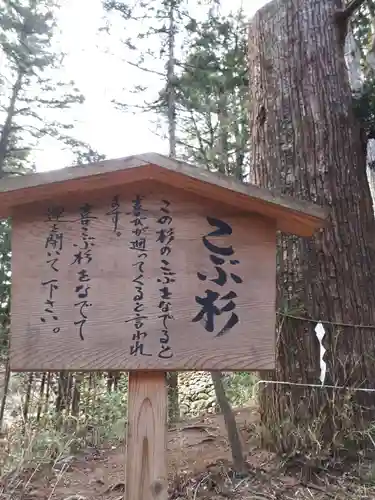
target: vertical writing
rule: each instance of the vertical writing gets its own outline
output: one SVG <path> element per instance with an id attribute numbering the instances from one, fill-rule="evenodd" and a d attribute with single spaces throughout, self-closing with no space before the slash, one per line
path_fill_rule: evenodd
<path id="1" fill-rule="evenodd" d="M 77 250 L 73 257 L 72 265 L 77 267 L 77 283 L 75 287 L 76 300 L 74 307 L 79 310 L 79 319 L 73 323 L 78 328 L 80 340 L 84 340 L 84 326 L 88 318 L 86 310 L 93 305 L 89 301 L 89 292 L 91 279 L 89 269 L 92 262 L 92 250 L 95 245 L 95 237 L 91 236 L 89 229 L 91 220 L 96 219 L 92 214 L 92 206 L 86 203 L 80 207 L 80 213 L 81 239 L 80 244 L 75 243 L 74 246 Z"/>
<path id="2" fill-rule="evenodd" d="M 58 275 L 59 275 L 59 261 L 62 249 L 63 249 L 63 234 L 58 227 L 65 209 L 61 207 L 49 207 L 47 213 L 47 222 L 51 223 L 50 229 L 45 242 L 46 256 L 46 264 L 48 264 L 51 278 L 46 280 L 41 280 L 41 285 L 47 288 L 47 295 L 44 304 L 44 313 L 40 319 L 43 324 L 47 323 L 47 318 L 52 320 L 52 329 L 54 333 L 59 333 L 61 328 L 58 325 L 59 318 L 55 310 L 55 295 L 60 286 Z"/>
<path id="3" fill-rule="evenodd" d="M 227 313 L 231 313 L 223 327 L 216 333 L 216 337 L 223 335 L 232 329 L 239 321 L 238 315 L 234 312 L 236 308 L 235 299 L 238 297 L 235 291 L 229 290 L 221 294 L 214 290 L 207 288 L 205 291 L 206 296 L 203 297 L 195 296 L 196 303 L 200 305 L 201 309 L 192 321 L 197 322 L 204 319 L 204 326 L 206 330 L 211 333 L 215 331 L 215 317 Z M 210 259 L 214 266 L 216 273 L 216 277 L 208 280 L 221 288 L 228 283 L 228 275 L 223 266 L 229 263 L 226 259 L 230 256 L 229 265 L 234 266 L 240 263 L 234 256 L 235 252 L 232 246 L 224 246 L 216 245 L 208 238 L 217 236 L 216 237 L 230 236 L 232 233 L 232 229 L 230 225 L 223 221 L 215 218 L 207 217 L 208 223 L 217 229 L 202 237 L 203 244 L 207 250 L 211 252 Z M 242 278 L 231 271 L 229 274 L 231 280 L 237 285 L 243 282 Z M 197 276 L 200 281 L 207 281 L 207 276 L 202 273 L 197 272 Z M 227 302 L 221 307 L 215 304 L 217 300 Z"/>
<path id="4" fill-rule="evenodd" d="M 144 342 L 147 336 L 145 328 L 145 321 L 148 317 L 145 315 L 144 298 L 144 270 L 145 260 L 147 259 L 148 251 L 146 239 L 146 233 L 148 228 L 145 224 L 147 220 L 147 211 L 142 204 L 143 199 L 138 194 L 132 202 L 132 218 L 131 222 L 134 239 L 130 242 L 129 247 L 136 255 L 136 261 L 133 265 L 135 268 L 135 277 L 133 281 L 135 289 L 135 293 L 133 297 L 133 311 L 134 315 L 125 322 L 133 322 L 135 332 L 132 336 L 133 343 L 130 347 L 130 354 L 135 356 L 139 355 L 144 356 L 150 356 L 153 354 L 146 352 Z"/>
<path id="5" fill-rule="evenodd" d="M 169 260 L 169 256 L 172 250 L 171 245 L 175 238 L 174 233 L 174 228 L 170 225 L 173 223 L 169 208 L 170 202 L 166 200 L 162 200 L 161 214 L 157 221 L 160 227 L 157 231 L 157 241 L 160 245 L 160 252 L 161 262 L 160 269 L 162 277 L 157 280 L 161 287 L 159 290 L 160 296 L 159 309 L 160 313 L 158 317 L 162 322 L 162 334 L 160 338 L 160 350 L 157 357 L 168 359 L 173 356 L 173 352 L 169 344 L 170 337 L 169 336 L 168 322 L 174 319 L 171 312 L 171 301 L 172 293 L 170 289 L 170 284 L 175 282 L 175 273 L 171 268 Z"/>
<path id="6" fill-rule="evenodd" d="M 111 204 L 111 208 L 106 214 L 107 216 L 111 216 L 112 225 L 113 231 L 118 237 L 121 236 L 121 232 L 119 230 L 119 220 L 121 212 L 120 211 L 120 206 L 119 195 L 115 195 L 112 200 Z"/>

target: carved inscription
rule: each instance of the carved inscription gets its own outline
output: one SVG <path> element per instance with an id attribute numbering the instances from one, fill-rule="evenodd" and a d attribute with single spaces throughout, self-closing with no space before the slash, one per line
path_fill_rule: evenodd
<path id="1" fill-rule="evenodd" d="M 61 218 L 64 212 L 64 207 L 50 207 L 47 212 L 47 219 L 46 221 L 49 225 L 49 231 L 45 240 L 46 262 L 48 269 L 48 275 L 42 279 L 41 284 L 46 290 L 46 296 L 44 304 L 44 312 L 40 319 L 41 322 L 51 324 L 51 328 L 54 334 L 59 333 L 61 329 L 58 323 L 59 318 L 55 310 L 56 298 L 60 286 L 59 279 L 59 272 L 60 268 L 59 263 L 60 258 L 63 247 L 63 233 L 60 228 Z"/>
<path id="2" fill-rule="evenodd" d="M 140 184 L 126 190 L 119 187 L 114 191 L 104 189 L 87 195 L 67 197 L 54 201 L 54 206 L 38 205 L 22 212 L 12 231 L 14 259 L 12 266 L 13 295 L 12 300 L 12 362 L 15 370 L 26 366 L 34 371 L 59 369 L 64 370 L 197 370 L 267 369 L 273 366 L 275 297 L 271 293 L 275 277 L 275 231 L 267 219 L 243 216 L 204 199 L 199 202 L 189 193 L 172 192 L 167 188 L 149 183 L 146 187 Z"/>
<path id="3" fill-rule="evenodd" d="M 132 232 L 134 239 L 130 241 L 129 248 L 136 256 L 136 262 L 132 264 L 135 269 L 135 276 L 133 280 L 135 291 L 133 298 L 133 311 L 134 315 L 129 319 L 126 320 L 127 323 L 131 322 L 134 326 L 135 332 L 132 337 L 133 343 L 130 347 L 130 354 L 136 356 L 152 356 L 152 353 L 147 350 L 145 342 L 148 335 L 145 323 L 148 318 L 145 312 L 145 298 L 144 289 L 145 285 L 144 278 L 144 267 L 148 256 L 147 237 L 147 211 L 143 205 L 141 196 L 137 195 L 132 204 L 131 220 Z"/>
<path id="4" fill-rule="evenodd" d="M 93 259 L 92 252 L 95 245 L 95 237 L 90 234 L 90 222 L 98 217 L 92 215 L 92 206 L 86 203 L 80 207 L 79 217 L 80 229 L 80 242 L 73 245 L 75 251 L 71 265 L 77 267 L 77 283 L 74 290 L 76 299 L 74 306 L 78 313 L 78 319 L 74 320 L 74 325 L 78 327 L 79 336 L 81 340 L 84 340 L 84 327 L 88 317 L 88 309 L 92 307 L 89 297 L 91 285 L 90 268 L 93 264 Z"/>
<path id="5" fill-rule="evenodd" d="M 170 255 L 172 251 L 172 244 L 175 238 L 175 231 L 173 225 L 173 221 L 169 207 L 171 203 L 167 200 L 162 200 L 162 205 L 160 209 L 161 214 L 157 221 L 160 228 L 157 231 L 157 242 L 160 246 L 160 255 L 161 261 L 160 268 L 161 276 L 157 280 L 160 285 L 160 298 L 159 307 L 160 313 L 159 318 L 162 322 L 162 334 L 160 338 L 160 349 L 157 357 L 167 359 L 173 357 L 173 351 L 170 345 L 170 335 L 168 325 L 170 320 L 174 319 L 172 313 L 172 294 L 171 287 L 175 281 L 176 274 L 171 267 L 170 260 Z"/>
<path id="6" fill-rule="evenodd" d="M 197 276 L 200 281 L 208 281 L 216 285 L 215 289 L 208 286 L 203 297 L 199 296 L 195 297 L 196 302 L 201 308 L 192 321 L 195 322 L 203 321 L 205 330 L 210 333 L 214 332 L 217 338 L 229 332 L 239 321 L 239 317 L 235 311 L 237 294 L 235 290 L 235 285 L 241 284 L 243 281 L 239 275 L 230 270 L 226 272 L 226 267 L 239 265 L 239 261 L 235 257 L 235 251 L 231 245 L 223 246 L 214 242 L 213 237 L 226 237 L 232 235 L 232 227 L 227 223 L 221 220 L 210 217 L 207 217 L 207 221 L 212 227 L 216 227 L 216 230 L 210 232 L 202 238 L 203 244 L 206 250 L 210 251 L 210 261 L 212 262 L 214 270 L 214 277 L 209 279 L 207 275 L 198 271 Z M 216 316 L 225 315 L 229 317 L 221 330 L 215 332 L 215 320 Z"/>

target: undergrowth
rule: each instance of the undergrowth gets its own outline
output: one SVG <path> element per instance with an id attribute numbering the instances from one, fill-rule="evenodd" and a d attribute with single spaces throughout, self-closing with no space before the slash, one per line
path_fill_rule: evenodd
<path id="1" fill-rule="evenodd" d="M 38 407 L 40 415 L 39 386 L 34 386 L 28 405 L 28 413 L 26 422 L 23 417 L 25 401 L 25 394 L 24 387 L 27 377 L 19 375 L 19 385 L 13 380 L 13 388 L 16 387 L 16 394 L 11 395 L 17 403 L 7 410 L 12 416 L 11 423 L 1 435 L 0 446 L 0 470 L 2 475 L 15 471 L 28 464 L 32 466 L 44 464 L 54 464 L 65 457 L 76 454 L 81 450 L 89 447 L 98 448 L 104 446 L 115 446 L 124 441 L 126 433 L 127 407 L 127 376 L 123 375 L 118 381 L 115 390 L 109 390 L 105 379 L 97 378 L 89 388 L 89 383 L 81 384 L 80 391 L 79 416 L 73 416 L 63 409 L 57 413 L 54 402 L 56 394 L 52 394 L 40 417 L 38 417 Z M 226 377 L 226 389 L 232 405 L 239 406 L 248 405 L 251 400 L 252 390 L 255 380 L 253 375 L 246 373 L 236 373 Z"/>
<path id="2" fill-rule="evenodd" d="M 66 409 L 56 412 L 56 406 L 52 403 L 53 395 L 41 415 L 37 386 L 30 396 L 27 419 L 22 416 L 25 403 L 24 387 L 20 383 L 15 399 L 18 405 L 10 410 L 14 420 L 0 436 L 0 498 L 11 499 L 25 468 L 29 471 L 23 482 L 24 486 L 31 482 L 35 473 L 47 465 L 59 476 L 66 470 L 65 462 L 81 451 L 98 450 L 103 447 L 116 447 L 125 440 L 126 428 L 127 376 L 122 376 L 118 381 L 115 389 L 109 390 L 105 379 L 98 378 L 90 382 L 81 382 L 79 416 L 73 416 Z M 333 415 L 341 423 L 332 435 L 332 443 L 323 445 L 322 435 L 327 429 L 327 415 L 324 411 L 306 424 L 300 419 L 298 424 L 294 412 L 289 412 L 279 426 L 267 429 L 272 435 L 272 441 L 276 438 L 282 441 L 287 435 L 289 443 L 295 443 L 286 454 L 279 450 L 278 474 L 292 476 L 300 498 L 375 498 L 375 423 L 354 430 L 351 424 L 353 417 L 353 406 L 345 403 L 345 397 Z M 237 373 L 224 376 L 226 392 L 233 407 L 249 406 L 257 392 L 257 380 L 253 374 Z M 176 479 L 179 483 L 183 482 L 186 490 L 184 498 L 196 498 L 199 491 L 215 483 L 210 472 L 205 472 L 198 482 L 194 479 Z M 257 422 L 251 424 L 247 431 L 252 437 L 252 442 L 260 445 L 266 434 L 265 429 Z M 233 490 L 236 494 L 246 487 L 246 491 L 241 498 L 254 498 L 245 496 L 254 489 L 254 479 L 235 483 Z M 321 495 L 309 497 L 314 487 Z M 1 486 L 6 483 L 6 496 L 2 496 Z M 328 479 L 330 484 L 329 488 L 321 486 Z M 280 488 L 280 498 L 293 498 L 287 494 L 282 497 Z M 228 472 L 223 473 L 228 484 Z M 271 492 L 269 498 L 275 498 Z M 190 487 L 191 493 L 186 493 Z"/>

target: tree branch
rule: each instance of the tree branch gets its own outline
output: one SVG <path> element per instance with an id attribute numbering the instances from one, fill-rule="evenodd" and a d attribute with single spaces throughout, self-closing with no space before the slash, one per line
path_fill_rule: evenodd
<path id="1" fill-rule="evenodd" d="M 132 61 L 126 60 L 124 62 L 129 65 L 134 67 L 142 71 L 149 73 L 155 74 L 161 77 L 165 77 L 166 76 L 162 73 L 158 71 L 147 68 L 139 65 L 139 64 L 131 62 Z"/>
<path id="2" fill-rule="evenodd" d="M 353 15 L 365 2 L 365 0 L 351 0 L 342 12 L 342 13 L 346 20 L 350 20 L 348 19 L 353 16 Z"/>

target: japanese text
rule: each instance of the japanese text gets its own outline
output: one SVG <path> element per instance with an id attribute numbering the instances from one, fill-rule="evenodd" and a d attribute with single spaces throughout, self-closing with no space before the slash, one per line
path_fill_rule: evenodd
<path id="1" fill-rule="evenodd" d="M 146 351 L 144 342 L 147 336 L 145 328 L 145 321 L 147 317 L 145 313 L 144 298 L 144 268 L 148 253 L 146 234 L 148 227 L 146 224 L 147 220 L 147 211 L 142 204 L 143 200 L 138 194 L 132 202 L 131 222 L 133 238 L 128 247 L 136 254 L 136 262 L 132 265 L 135 269 L 135 277 L 133 281 L 135 289 L 135 293 L 133 297 L 133 311 L 134 315 L 125 322 L 133 322 L 135 332 L 132 336 L 133 343 L 130 347 L 130 354 L 134 356 L 140 355 L 143 356 L 151 356 L 152 354 Z"/>
<path id="2" fill-rule="evenodd" d="M 49 268 L 50 279 L 42 280 L 41 285 L 47 289 L 47 296 L 44 305 L 44 314 L 40 319 L 42 323 L 47 323 L 47 318 L 52 320 L 52 330 L 55 334 L 60 332 L 60 326 L 58 326 L 59 317 L 55 310 L 55 293 L 59 290 L 60 286 L 58 275 L 59 275 L 59 262 L 62 250 L 63 250 L 63 231 L 62 233 L 59 226 L 64 211 L 64 207 L 49 207 L 47 213 L 47 221 L 50 225 L 50 229 L 45 241 L 46 257 L 46 263 Z"/>
<path id="3" fill-rule="evenodd" d="M 77 267 L 77 282 L 75 290 L 76 301 L 73 306 L 79 311 L 79 319 L 74 321 L 74 325 L 78 327 L 79 336 L 81 340 L 84 340 L 84 326 L 88 318 L 87 311 L 92 305 L 89 299 L 89 294 L 91 278 L 89 270 L 93 260 L 92 251 L 95 244 L 95 237 L 91 236 L 89 229 L 91 220 L 98 218 L 92 215 L 92 206 L 86 203 L 80 207 L 80 210 L 81 240 L 80 244 L 76 243 L 72 245 L 76 250 L 71 265 Z"/>
<path id="4" fill-rule="evenodd" d="M 119 231 L 119 221 L 121 212 L 120 211 L 120 206 L 119 195 L 115 195 L 112 200 L 111 204 L 111 208 L 106 214 L 107 216 L 111 216 L 112 225 L 113 231 L 118 237 L 121 236 L 121 231 Z"/>
<path id="5" fill-rule="evenodd" d="M 161 287 L 159 290 L 160 296 L 159 309 L 160 313 L 158 317 L 162 322 L 162 334 L 160 338 L 160 350 L 157 356 L 164 359 L 168 359 L 173 356 L 173 352 L 169 344 L 170 338 L 169 333 L 168 322 L 174 319 L 171 312 L 171 301 L 172 293 L 169 286 L 175 282 L 175 273 L 171 268 L 169 260 L 169 256 L 172 250 L 172 243 L 175 239 L 174 232 L 172 225 L 172 219 L 169 208 L 170 202 L 166 200 L 162 200 L 162 206 L 160 209 L 161 214 L 157 220 L 160 228 L 157 231 L 157 242 L 160 246 L 160 251 L 161 263 L 160 267 L 161 277 L 157 280 Z"/>
<path id="6" fill-rule="evenodd" d="M 240 262 L 234 257 L 235 252 L 232 246 L 224 246 L 214 243 L 210 237 L 217 237 L 230 236 L 233 230 L 229 224 L 221 220 L 210 217 L 207 218 L 208 223 L 217 229 L 202 237 L 204 247 L 210 252 L 210 259 L 216 272 L 216 276 L 208 280 L 216 285 L 216 287 L 206 288 L 204 297 L 195 296 L 196 303 L 202 307 L 192 321 L 196 322 L 204 320 L 204 328 L 211 333 L 215 331 L 215 318 L 223 314 L 228 316 L 225 325 L 216 333 L 216 337 L 221 336 L 228 332 L 239 322 L 239 318 L 235 311 L 237 294 L 229 285 L 230 282 L 235 285 L 241 284 L 243 281 L 241 277 L 233 272 L 227 272 L 223 266 L 236 266 Z M 208 276 L 198 271 L 197 276 L 200 281 L 206 281 Z M 220 291 L 225 286 L 229 287 L 224 292 Z M 220 306 L 217 301 L 221 302 Z"/>

